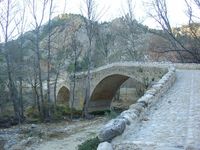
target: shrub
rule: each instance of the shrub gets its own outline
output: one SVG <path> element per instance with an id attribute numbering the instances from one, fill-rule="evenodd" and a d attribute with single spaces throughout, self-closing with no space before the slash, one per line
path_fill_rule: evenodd
<path id="1" fill-rule="evenodd" d="M 51 107 L 52 117 L 53 120 L 58 120 L 63 119 L 63 116 L 65 116 L 69 114 L 70 110 L 71 109 L 67 106 L 60 104 L 59 106 L 58 104 L 54 110 L 54 106 Z"/>
<path id="2" fill-rule="evenodd" d="M 62 119 L 66 116 L 68 116 L 68 118 L 71 114 L 71 110 L 68 106 L 60 104 L 61 105 L 57 105 L 56 107 L 56 111 L 53 110 L 52 113 L 53 111 L 53 120 L 58 120 Z M 78 111 L 74 109 L 72 109 L 73 116 L 78 117 L 76 116 L 81 116 L 81 111 Z"/>
<path id="3" fill-rule="evenodd" d="M 108 120 L 116 118 L 119 114 L 119 113 L 113 110 L 109 110 L 111 111 L 106 111 L 105 114 L 106 118 L 110 119 Z"/>
<path id="4" fill-rule="evenodd" d="M 90 139 L 84 142 L 80 145 L 78 146 L 78 150 L 96 150 L 100 142 L 98 138 L 99 137 L 95 137 L 95 138 Z"/>
<path id="5" fill-rule="evenodd" d="M 26 115 L 27 117 L 35 119 L 40 118 L 40 116 L 38 110 L 35 106 L 30 106 L 32 107 L 28 107 L 26 111 Z"/>

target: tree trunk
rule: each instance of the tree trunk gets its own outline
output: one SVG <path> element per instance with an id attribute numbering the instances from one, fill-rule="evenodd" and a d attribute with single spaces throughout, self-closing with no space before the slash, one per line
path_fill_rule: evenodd
<path id="1" fill-rule="evenodd" d="M 57 94 L 56 96 L 57 92 L 57 83 L 60 71 L 59 70 L 61 64 L 59 64 L 58 69 L 56 73 L 55 83 L 54 84 L 54 104 L 56 108 L 57 102 Z"/>
<path id="2" fill-rule="evenodd" d="M 10 17 L 11 17 L 11 10 L 13 9 L 12 5 L 12 1 L 8 0 L 5 3 L 5 11 L 0 11 L 3 13 L 0 16 L 1 20 L 0 21 L 0 26 L 4 32 L 3 37 L 4 41 L 4 44 L 2 44 L 2 52 L 4 52 L 4 56 L 6 61 L 7 72 L 8 78 L 8 83 L 9 95 L 11 102 L 12 100 L 14 112 L 15 118 L 17 118 L 19 121 L 19 123 L 21 119 L 20 117 L 18 103 L 18 92 L 15 86 L 14 81 L 13 74 L 12 76 L 13 71 L 11 67 L 12 67 L 10 57 L 10 52 L 8 48 L 8 43 L 10 34 L 12 34 L 12 32 L 10 33 L 9 34 L 10 29 L 10 25 L 12 21 Z M 15 28 L 13 28 L 13 32 L 14 31 Z"/>
<path id="3" fill-rule="evenodd" d="M 49 14 L 48 29 L 48 58 L 47 63 L 48 61 L 47 70 L 47 93 L 48 109 L 48 117 L 51 117 L 51 113 L 50 104 L 51 103 L 50 100 L 50 72 L 51 56 L 51 20 L 52 10 L 53 0 L 50 0 L 50 5 Z"/>
<path id="4" fill-rule="evenodd" d="M 19 80 L 20 80 L 19 83 L 20 81 L 19 90 L 19 98 L 20 112 L 20 116 L 24 118 L 24 110 L 23 97 L 23 84 L 21 76 Z"/>
<path id="5" fill-rule="evenodd" d="M 23 36 L 21 33 L 20 44 L 20 69 L 19 67 L 20 72 L 19 83 L 20 83 L 19 88 L 19 98 L 20 112 L 21 117 L 24 118 L 24 111 L 23 96 L 23 76 L 22 78 L 23 71 L 22 67 L 23 63 L 23 51 L 22 53 L 23 45 L 23 41 L 22 36 Z"/>
<path id="6" fill-rule="evenodd" d="M 17 91 L 13 82 L 12 76 L 11 73 L 10 63 L 8 54 L 6 54 L 7 71 L 8 75 L 8 82 L 9 92 L 10 98 L 13 103 L 13 107 L 15 115 L 15 117 L 19 119 L 20 120 L 19 110 L 18 107 L 19 109 L 17 102 L 18 97 L 17 96 Z"/>
<path id="7" fill-rule="evenodd" d="M 77 61 L 77 52 L 75 48 L 75 52 L 74 50 L 75 54 L 74 58 L 75 56 L 74 61 L 74 65 L 73 80 L 73 84 L 72 95 L 72 99 L 70 112 L 71 116 L 71 121 L 73 118 L 73 109 L 75 98 L 75 94 L 76 80 L 76 75 Z"/>
<path id="8" fill-rule="evenodd" d="M 88 106 L 90 98 L 90 87 L 91 73 L 91 64 L 92 66 L 91 61 L 91 50 L 92 42 L 92 38 L 89 38 L 89 43 L 88 58 L 88 67 L 87 74 L 86 85 L 86 89 L 84 103 L 83 112 L 83 116 L 87 118 L 89 114 L 88 113 Z"/>
<path id="9" fill-rule="evenodd" d="M 40 97 L 42 105 L 41 110 L 42 114 L 42 118 L 45 119 L 46 115 L 46 111 L 45 106 L 43 92 L 43 88 L 42 75 L 40 62 L 41 60 L 40 56 L 39 41 L 39 29 L 37 29 L 36 34 L 36 54 L 37 62 L 36 62 L 38 69 L 39 86 L 40 93 Z"/>

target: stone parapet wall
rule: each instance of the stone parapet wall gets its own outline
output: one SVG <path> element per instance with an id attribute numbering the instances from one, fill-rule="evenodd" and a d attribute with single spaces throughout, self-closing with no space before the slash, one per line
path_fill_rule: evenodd
<path id="1" fill-rule="evenodd" d="M 176 77 L 175 67 L 173 67 L 172 65 L 168 68 L 168 72 L 157 82 L 147 91 L 145 93 L 137 102 L 137 103 L 130 105 L 129 109 L 125 111 L 124 111 L 116 118 L 109 121 L 100 131 L 98 135 L 99 140 L 102 142 L 108 142 L 112 141 L 113 138 L 120 135 L 126 130 L 126 126 L 132 124 L 136 123 L 144 112 L 144 111 L 156 103 L 167 90 L 172 86 L 175 81 Z M 98 150 L 102 150 L 100 148 L 100 146 Z"/>
<path id="2" fill-rule="evenodd" d="M 169 66 L 173 66 L 177 69 L 184 69 L 199 70 L 200 68 L 200 64 L 194 63 L 179 63 L 163 62 L 140 62 L 126 61 L 128 62 L 124 61 L 126 62 L 116 62 L 99 67 L 92 70 L 91 69 L 91 73 L 98 72 L 102 72 L 100 71 L 104 70 L 108 68 L 111 68 L 115 66 L 116 66 L 120 67 L 118 66 L 126 67 L 130 66 L 141 67 L 157 67 L 164 68 Z M 81 77 L 85 75 L 87 75 L 87 71 L 83 72 L 76 73 L 77 79 L 80 76 Z"/>

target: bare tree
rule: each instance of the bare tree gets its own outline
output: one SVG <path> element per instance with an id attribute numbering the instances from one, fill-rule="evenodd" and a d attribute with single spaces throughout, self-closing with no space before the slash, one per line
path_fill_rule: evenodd
<path id="1" fill-rule="evenodd" d="M 51 35 L 52 37 L 51 29 L 51 25 L 53 6 L 53 0 L 50 0 L 49 14 L 48 27 L 48 51 L 47 66 L 47 93 L 48 109 L 48 117 L 49 117 L 51 116 L 50 111 L 50 72 L 51 56 Z"/>
<path id="2" fill-rule="evenodd" d="M 65 64 L 65 60 L 68 59 L 67 56 L 68 47 L 67 46 L 68 35 L 68 31 L 66 30 L 68 25 L 69 24 L 65 23 L 63 29 L 62 34 L 59 33 L 58 30 L 55 30 L 56 35 L 55 33 L 54 40 L 52 41 L 53 47 L 54 50 L 55 48 L 58 52 L 54 54 L 54 59 L 51 60 L 54 67 L 55 72 L 54 85 L 53 90 L 54 88 L 54 105 L 56 109 L 57 97 L 57 85 L 61 71 L 62 69 L 66 70 Z"/>
<path id="3" fill-rule="evenodd" d="M 41 4 L 42 4 L 41 17 L 38 17 L 37 12 L 38 14 L 37 5 L 38 1 L 32 0 L 28 0 L 29 7 L 31 10 L 32 16 L 34 21 L 33 22 L 35 38 L 34 42 L 35 44 L 35 52 L 36 62 L 36 66 L 38 70 L 39 89 L 40 91 L 40 98 L 42 106 L 42 114 L 43 120 L 46 116 L 46 111 L 43 92 L 43 84 L 42 77 L 41 62 L 41 58 L 40 45 L 40 32 L 42 24 L 44 20 L 46 7 L 47 7 L 48 0 L 40 0 Z"/>
<path id="4" fill-rule="evenodd" d="M 125 45 L 126 45 L 125 49 L 127 50 L 129 56 L 131 56 L 131 59 L 134 60 L 139 60 L 142 58 L 139 58 L 139 52 L 137 48 L 138 45 L 142 45 L 143 44 L 140 38 L 142 33 L 143 35 L 146 31 L 146 27 L 145 29 L 143 25 L 142 27 L 141 24 L 136 20 L 135 15 L 134 8 L 135 10 L 135 5 L 133 0 L 126 0 L 126 5 L 127 9 L 126 10 L 128 11 L 124 11 L 123 18 L 124 24 L 125 22 L 124 26 L 126 30 L 126 32 L 124 32 L 120 33 L 120 36 L 122 36 L 124 40 Z"/>
<path id="5" fill-rule="evenodd" d="M 151 18 L 152 17 L 159 23 L 163 30 L 167 35 L 165 38 L 167 38 L 171 43 L 174 48 L 175 49 L 179 49 L 179 46 L 173 33 L 173 30 L 170 23 L 168 16 L 168 11 L 167 7 L 166 2 L 165 0 L 154 0 L 156 1 L 152 1 L 152 3 L 150 5 L 152 6 L 156 13 L 156 15 L 150 14 Z M 178 51 L 177 51 L 179 53 L 182 63 L 183 61 L 182 54 Z M 181 44 L 180 42 L 180 46 L 185 47 Z"/>
<path id="6" fill-rule="evenodd" d="M 110 45 L 113 44 L 114 40 L 113 34 L 112 33 L 108 27 L 107 26 L 107 22 L 106 24 L 101 26 L 103 26 L 102 29 L 103 27 L 102 31 L 100 25 L 97 25 L 95 39 L 95 49 L 97 49 L 99 53 L 100 51 L 101 57 L 102 55 L 104 60 L 105 58 L 105 62 L 103 63 L 107 64 L 111 61 L 109 61 L 109 56 L 111 52 L 111 50 Z"/>
<path id="7" fill-rule="evenodd" d="M 56 57 L 54 54 L 54 61 L 52 63 L 54 62 L 55 74 L 54 84 L 53 88 L 54 90 L 53 89 L 54 93 L 53 91 L 54 95 L 54 106 L 56 109 L 57 101 L 57 94 L 56 96 L 57 92 L 57 85 L 60 73 L 63 68 L 65 59 L 66 57 L 65 53 L 65 49 L 64 46 L 61 46 L 61 50 L 60 48 L 54 48 L 59 50 L 59 51 L 56 55 Z M 63 40 L 65 41 L 66 39 L 64 38 Z M 63 45 L 65 42 L 62 42 Z"/>
<path id="8" fill-rule="evenodd" d="M 87 73 L 85 95 L 83 107 L 83 116 L 85 116 L 87 118 L 89 114 L 88 113 L 88 105 L 90 97 L 90 82 L 91 78 L 92 60 L 92 44 L 94 36 L 94 29 L 95 21 L 97 20 L 96 9 L 95 0 L 84 0 L 85 8 L 85 15 L 84 20 L 86 28 L 88 40 L 87 58 Z M 83 14 L 83 11 L 82 12 Z"/>
<path id="9" fill-rule="evenodd" d="M 198 14 L 200 10 L 200 0 L 194 0 L 192 1 L 194 6 L 196 6 L 198 8 L 198 12 L 196 13 L 191 4 L 189 4 L 188 0 L 185 0 L 187 7 L 187 14 L 189 19 L 188 20 L 189 35 L 188 42 L 191 45 L 188 47 L 189 51 L 191 51 L 194 58 L 199 64 L 200 62 L 200 33 L 199 28 L 200 30 L 200 25 L 199 20 L 200 22 L 200 16 L 198 16 Z"/>
<path id="10" fill-rule="evenodd" d="M 56 111 L 57 96 L 56 94 L 57 92 L 57 84 L 61 68 L 62 68 L 64 61 L 65 56 L 64 58 L 62 54 L 62 57 L 58 52 L 57 57 L 57 58 L 55 62 L 56 62 L 55 65 L 55 76 L 54 85 L 53 90 L 54 88 L 53 92 L 54 90 L 53 94 L 54 92 L 54 107 Z M 64 34 L 64 39 L 63 37 L 61 41 L 60 42 L 62 43 L 57 42 L 56 44 L 60 45 L 61 43 L 62 50 L 64 49 L 66 41 L 67 33 Z M 62 14 L 64 14 L 66 10 L 67 1 L 65 0 L 64 3 L 63 11 Z M 57 48 L 53 47 L 55 48 L 53 49 L 59 49 Z M 59 51 L 61 51 L 60 48 Z M 58 34 L 57 36 L 59 36 Z M 57 47 L 59 47 L 58 45 Z"/>
<path id="11" fill-rule="evenodd" d="M 199 47 L 195 46 L 196 47 L 192 47 L 192 45 L 188 46 L 188 44 L 192 41 L 195 43 L 199 41 L 197 37 L 193 33 L 197 34 L 197 32 L 193 30 L 192 19 L 193 14 L 192 13 L 192 8 L 186 0 L 186 4 L 188 5 L 189 23 L 187 29 L 188 27 L 189 31 L 188 33 L 183 33 L 177 35 L 176 28 L 172 28 L 168 15 L 168 11 L 167 7 L 166 0 L 154 0 L 150 3 L 150 7 L 154 10 L 154 13 L 149 13 L 149 15 L 153 18 L 159 23 L 163 30 L 165 34 L 162 34 L 162 36 L 169 40 L 172 46 L 172 48 L 170 47 L 167 49 L 163 50 L 164 54 L 166 52 L 171 52 L 173 51 L 178 53 L 180 57 L 181 62 L 185 62 L 185 58 L 188 54 L 191 57 L 193 62 L 200 62 Z M 198 1 L 199 0 L 194 0 L 195 3 L 198 7 Z"/>
<path id="12" fill-rule="evenodd" d="M 20 56 L 19 61 L 19 78 L 18 76 L 19 80 L 19 106 L 20 116 L 24 118 L 24 110 L 23 93 L 23 81 L 25 81 L 23 73 L 24 71 L 24 58 L 23 60 L 24 52 L 24 42 L 25 42 L 24 38 L 24 34 L 26 27 L 26 16 L 25 18 L 26 9 L 24 1 L 22 1 L 22 7 L 19 13 L 19 18 L 14 20 L 16 24 L 17 30 L 19 36 L 18 40 L 19 38 L 19 45 L 20 51 L 19 58 Z"/>
<path id="13" fill-rule="evenodd" d="M 13 75 L 14 73 L 12 69 L 11 58 L 10 51 L 8 47 L 8 43 L 13 39 L 14 33 L 18 24 L 15 26 L 14 18 L 16 17 L 17 13 L 14 1 L 10 0 L 6 0 L 8 1 L 1 1 L 0 3 L 2 4 L 0 8 L 0 27 L 1 31 L 0 32 L 3 33 L 2 38 L 3 38 L 2 51 L 4 55 L 6 62 L 8 81 L 9 97 L 12 102 L 13 102 L 13 106 L 15 114 L 15 117 L 19 119 L 19 121 L 21 120 L 20 111 L 19 112 L 18 101 L 18 92 L 16 87 L 15 82 Z"/>
<path id="14" fill-rule="evenodd" d="M 78 27 L 74 24 L 73 23 L 71 28 L 72 32 L 71 41 L 70 45 L 71 49 L 73 52 L 73 56 L 71 61 L 73 62 L 73 74 L 72 76 L 73 80 L 72 95 L 72 100 L 70 105 L 71 109 L 70 108 L 71 119 L 72 121 L 73 115 L 73 110 L 75 98 L 75 94 L 76 82 L 76 78 L 77 68 L 78 58 L 80 57 L 82 50 L 80 43 L 77 38 L 77 33 L 80 27 L 79 25 Z"/>

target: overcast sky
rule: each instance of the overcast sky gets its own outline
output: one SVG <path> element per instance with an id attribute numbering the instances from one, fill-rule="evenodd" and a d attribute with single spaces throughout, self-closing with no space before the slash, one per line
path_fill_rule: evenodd
<path id="1" fill-rule="evenodd" d="M 98 6 L 99 12 L 103 12 L 102 14 L 101 21 L 109 21 L 117 17 L 120 17 L 126 9 L 126 0 L 96 0 Z M 169 14 L 170 20 L 173 26 L 179 26 L 187 23 L 187 18 L 185 14 L 186 11 L 185 2 L 184 0 L 165 0 L 167 1 Z M 134 12 L 135 12 L 136 19 L 151 27 L 155 28 L 158 26 L 153 19 L 150 19 L 147 14 L 148 10 L 147 7 L 144 7 L 147 1 L 148 2 L 150 1 L 148 0 L 132 0 L 136 2 L 134 2 L 135 8 Z M 80 13 L 80 6 L 82 1 L 83 3 L 83 0 L 66 0 L 66 12 L 69 13 L 76 13 L 76 14 Z M 59 0 L 59 4 L 57 0 L 56 2 L 59 8 L 63 8 L 58 10 L 62 11 L 64 7 L 64 0 Z"/>
<path id="2" fill-rule="evenodd" d="M 104 21 L 110 21 L 125 14 L 127 10 L 127 0 L 95 0 L 95 1 L 97 5 L 97 14 L 99 14 L 99 11 L 101 17 L 99 21 L 103 22 Z M 168 9 L 168 14 L 170 21 L 171 25 L 174 27 L 178 27 L 189 22 L 186 16 L 186 7 L 185 0 L 166 0 Z M 136 19 L 140 22 L 150 27 L 151 28 L 160 28 L 160 27 L 152 18 L 148 17 L 147 13 L 151 11 L 148 7 L 145 7 L 150 0 L 132 0 L 134 3 L 134 14 Z M 83 6 L 85 0 L 54 0 L 55 9 L 54 10 L 54 16 L 56 16 L 64 12 L 67 13 L 81 14 L 81 6 Z M 33 17 L 30 13 L 30 7 L 26 7 L 26 18 L 27 16 L 25 31 L 32 29 L 33 29 L 33 24 L 31 24 Z M 36 0 L 37 4 L 37 15 L 38 21 L 41 17 L 41 9 L 42 5 L 40 3 L 39 5 L 39 0 Z M 3 33 L 1 29 L 0 30 L 0 42 L 3 38 Z M 20 0 L 14 0 L 15 2 L 22 3 L 22 1 Z M 48 17 L 45 17 L 44 23 L 48 21 Z M 0 5 L 0 8 L 4 9 L 3 6 Z M 14 22 L 11 26 L 15 26 Z M 199 16 L 200 12 L 197 12 Z M 12 31 L 12 27 L 10 30 Z M 48 14 L 48 9 L 47 12 Z"/>

